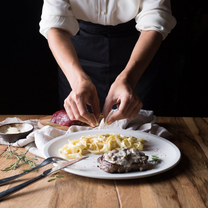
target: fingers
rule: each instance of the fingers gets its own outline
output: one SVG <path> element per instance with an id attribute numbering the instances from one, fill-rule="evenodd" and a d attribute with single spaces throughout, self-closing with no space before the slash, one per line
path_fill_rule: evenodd
<path id="1" fill-rule="evenodd" d="M 73 115 L 73 110 L 72 112 L 71 107 L 67 107 L 69 108 L 65 108 L 66 112 L 70 119 L 71 120 L 78 120 L 89 125 L 90 125 L 89 121 L 82 117 L 81 117 L 78 119 L 76 119 L 76 117 L 70 115 Z"/>
<path id="2" fill-rule="evenodd" d="M 92 114 L 94 118 L 96 125 L 97 127 L 99 124 L 100 110 L 100 106 L 98 97 L 96 96 L 94 96 L 94 99 L 92 101 L 91 106 L 93 114 Z"/>
<path id="3" fill-rule="evenodd" d="M 108 118 L 109 113 L 111 110 L 116 101 L 115 101 L 110 97 L 108 96 L 105 101 L 103 108 L 104 122 L 107 118 L 108 121 L 109 116 Z"/>
<path id="4" fill-rule="evenodd" d="M 64 107 L 68 116 L 69 116 L 70 120 L 78 120 L 83 122 L 89 125 L 91 124 L 84 118 L 80 116 L 79 117 L 79 112 L 77 108 L 76 109 L 76 105 L 75 104 L 72 110 L 72 108 L 68 103 L 67 105 L 67 100 L 65 100 L 64 105 Z"/>
<path id="5" fill-rule="evenodd" d="M 100 110 L 99 107 L 95 107 L 95 106 L 99 106 L 99 100 L 97 96 L 90 102 L 91 101 L 86 101 L 82 98 L 74 98 L 73 92 L 71 92 L 69 96 L 65 99 L 64 104 L 65 109 L 71 121 L 72 120 L 79 120 L 93 127 L 97 126 L 98 124 L 98 119 L 100 114 Z M 97 113 L 95 115 L 89 112 L 88 111 L 86 104 L 89 104 L 92 106 L 93 112 Z M 92 103 L 91 105 L 90 103 Z"/>
<path id="6" fill-rule="evenodd" d="M 95 111 L 97 116 L 99 114 L 99 110 L 96 106 L 95 108 L 96 105 L 99 106 L 99 100 L 97 105 L 97 102 L 94 103 L 92 99 L 91 103 L 90 101 L 86 102 L 82 100 L 79 100 L 81 101 L 76 103 L 79 113 L 77 115 L 78 117 L 82 116 L 81 117 L 87 120 L 90 124 L 90 126 L 94 127 L 98 125 L 97 118 L 94 114 L 93 115 L 94 111 L 93 111 L 93 113 L 92 113 L 88 112 L 86 104 L 89 104 L 92 108 L 92 110 L 96 110 Z"/>
<path id="7" fill-rule="evenodd" d="M 128 119 L 132 119 L 136 117 L 141 109 L 143 105 L 141 100 L 135 95 L 131 96 L 131 94 L 129 97 L 125 97 L 120 99 L 120 103 L 118 106 L 117 111 L 110 115 L 109 116 L 108 115 L 113 105 L 117 103 L 112 101 L 108 101 L 108 99 L 106 99 L 104 110 L 103 109 L 104 116 L 107 120 L 107 124 L 109 125 L 115 121 L 127 118 Z M 107 115 L 108 117 L 107 119 Z"/>
<path id="8" fill-rule="evenodd" d="M 142 107 L 142 104 L 137 105 L 139 106 L 131 107 L 131 106 L 130 104 L 128 109 L 127 107 L 125 111 L 120 104 L 119 108 L 118 108 L 117 112 L 116 110 L 111 116 L 110 115 L 107 121 L 108 126 L 109 125 L 115 121 L 117 120 L 126 119 L 134 119 L 138 114 Z"/>

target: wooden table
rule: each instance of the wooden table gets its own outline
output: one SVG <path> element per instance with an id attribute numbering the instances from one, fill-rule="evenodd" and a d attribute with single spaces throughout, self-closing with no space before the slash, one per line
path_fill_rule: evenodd
<path id="1" fill-rule="evenodd" d="M 48 182 L 49 177 L 43 179 L 11 195 L 0 202 L 0 208 L 6 208 L 13 207 L 18 208 L 22 207 L 41 208 L 67 208 L 72 207 L 79 208 L 116 208 L 120 207 L 125 208 L 187 208 L 204 208 L 208 207 L 208 118 L 162 117 L 158 117 L 158 124 L 169 130 L 173 135 L 171 141 L 180 149 L 182 156 L 180 163 L 172 169 L 164 173 L 152 177 L 128 180 L 100 180 L 77 176 L 63 171 L 59 173 L 64 178 L 58 178 L 54 181 Z M 19 181 L 15 181 L 6 185 L 0 186 L 0 192 L 5 190 L 19 183 L 32 178 L 40 174 L 44 170 L 50 168 L 47 166 L 37 172 L 33 172 L 19 179 Z M 24 165 L 13 171 L 5 172 L 1 172 L 0 178 L 11 176 L 21 172 L 26 166 Z M 0 170 L 12 163 L 15 159 L 7 159 L 0 157 Z M 39 118 L 44 115 L 37 115 L 25 116 L 17 115 L 22 120 L 33 118 Z M 8 117 L 12 117 L 16 115 L 3 115 L 0 118 L 1 121 Z M 8 147 L 0 145 L 1 152 Z M 41 157 L 38 162 L 42 162 Z M 22 147 L 20 150 L 25 151 Z M 32 156 L 29 152 L 28 156 Z"/>

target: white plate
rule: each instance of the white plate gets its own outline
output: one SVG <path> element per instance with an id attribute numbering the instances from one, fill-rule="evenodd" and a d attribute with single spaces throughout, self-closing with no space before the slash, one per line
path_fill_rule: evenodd
<path id="1" fill-rule="evenodd" d="M 66 171 L 70 173 L 78 175 L 92 178 L 107 179 L 119 180 L 124 179 L 130 179 L 147 177 L 155 175 L 166 171 L 174 167 L 180 160 L 181 154 L 178 148 L 174 144 L 169 141 L 165 139 L 151 134 L 138 131 L 129 130 L 109 129 L 105 129 L 101 130 L 93 130 L 78 132 L 56 138 L 49 142 L 47 144 L 44 149 L 44 154 L 46 158 L 52 156 L 60 156 L 58 152 L 59 148 L 61 148 L 68 143 L 68 140 L 73 140 L 78 139 L 82 136 L 87 136 L 97 134 L 103 134 L 110 133 L 119 134 L 127 136 L 131 135 L 137 138 L 142 138 L 148 141 L 144 146 L 143 152 L 148 155 L 158 155 L 162 161 L 160 163 L 154 166 L 150 166 L 148 170 L 135 172 L 115 174 L 116 173 L 107 173 L 102 170 L 98 167 L 100 163 L 97 163 L 97 158 L 101 155 L 88 154 L 89 158 L 74 164 L 64 169 Z"/>

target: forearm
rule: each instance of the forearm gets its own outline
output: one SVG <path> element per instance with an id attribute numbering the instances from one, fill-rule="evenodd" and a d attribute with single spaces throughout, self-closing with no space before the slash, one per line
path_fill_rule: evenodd
<path id="1" fill-rule="evenodd" d="M 70 35 L 69 33 L 59 29 L 51 29 L 48 33 L 48 40 L 49 46 L 58 64 L 64 73 L 72 88 L 72 89 L 79 83 L 83 80 L 85 79 L 89 79 L 89 78 L 82 69 L 81 65 L 80 64 L 75 50 L 73 45 L 71 41 Z M 73 76 L 70 75 L 74 74 L 73 75 Z"/>
<path id="2" fill-rule="evenodd" d="M 142 31 L 140 36 L 132 52 L 130 59 L 125 68 L 117 78 L 118 79 L 125 79 L 135 87 L 138 81 L 144 72 L 156 53 L 160 46 L 162 41 L 162 37 L 161 34 L 155 31 Z"/>

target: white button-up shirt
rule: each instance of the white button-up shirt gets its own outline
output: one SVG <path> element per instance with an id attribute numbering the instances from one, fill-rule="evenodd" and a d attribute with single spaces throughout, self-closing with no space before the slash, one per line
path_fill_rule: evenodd
<path id="1" fill-rule="evenodd" d="M 40 33 L 47 38 L 47 32 L 52 28 L 59 28 L 67 31 L 74 36 L 79 30 L 79 25 L 77 19 L 99 24 L 104 25 L 116 25 L 127 22 L 135 18 L 135 26 L 138 31 L 147 30 L 153 30 L 157 31 L 161 33 L 164 39 L 176 25 L 176 21 L 171 12 L 170 0 L 44 0 L 43 8 L 41 17 L 40 26 Z"/>

